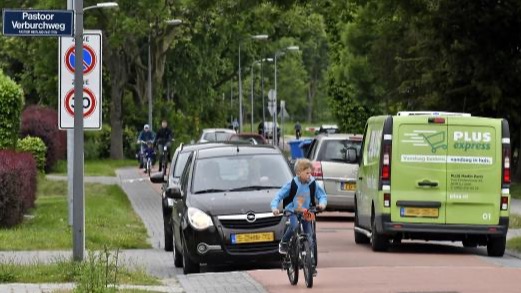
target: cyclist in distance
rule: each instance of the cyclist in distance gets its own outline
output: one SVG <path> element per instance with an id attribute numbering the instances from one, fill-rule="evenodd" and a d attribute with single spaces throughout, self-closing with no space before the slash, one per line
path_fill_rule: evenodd
<path id="1" fill-rule="evenodd" d="M 161 127 L 158 131 L 155 138 L 154 143 L 154 147 L 155 145 L 158 149 L 159 153 L 159 170 L 157 171 L 161 172 L 162 170 L 162 165 L 163 155 L 165 155 L 164 159 L 166 160 L 165 165 L 165 167 L 168 163 L 169 149 L 170 151 L 171 142 L 173 138 L 173 133 L 169 127 L 168 128 L 168 123 L 166 120 L 162 120 Z M 167 150 L 166 154 L 163 154 L 165 145 L 167 146 Z"/>

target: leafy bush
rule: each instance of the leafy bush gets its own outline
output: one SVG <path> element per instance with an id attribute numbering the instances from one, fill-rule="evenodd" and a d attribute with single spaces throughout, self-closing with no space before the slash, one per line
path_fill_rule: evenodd
<path id="1" fill-rule="evenodd" d="M 18 140 L 17 146 L 17 150 L 21 152 L 28 152 L 32 154 L 34 159 L 35 159 L 38 170 L 44 171 L 46 154 L 47 148 L 45 144 L 41 138 L 37 137 L 28 136 Z"/>
<path id="2" fill-rule="evenodd" d="M 23 93 L 21 87 L 13 81 L 0 70 L 0 149 L 7 148 L 14 149 L 16 146 L 17 139 L 20 126 L 20 114 L 23 104 Z"/>
<path id="3" fill-rule="evenodd" d="M 0 188 L 0 226 L 5 227 L 10 227 L 20 223 L 23 219 L 23 215 L 29 208 L 34 207 L 34 203 L 36 198 L 36 178 L 37 174 L 35 161 L 33 157 L 30 153 L 19 153 L 8 150 L 2 150 L 0 153 L 0 186 L 3 188 Z"/>
<path id="4" fill-rule="evenodd" d="M 58 130 L 58 115 L 56 110 L 46 107 L 31 105 L 24 110 L 22 114 L 22 122 L 21 137 L 32 136 L 40 137 L 47 147 L 45 166 L 45 171 L 48 172 L 56 163 L 60 159 L 65 159 L 66 155 L 66 132 Z"/>

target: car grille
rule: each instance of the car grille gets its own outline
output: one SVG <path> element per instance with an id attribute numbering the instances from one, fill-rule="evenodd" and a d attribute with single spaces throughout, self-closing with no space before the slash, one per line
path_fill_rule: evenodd
<path id="1" fill-rule="evenodd" d="M 266 243 L 258 243 L 242 244 L 238 244 L 232 245 L 230 244 L 226 245 L 226 250 L 231 253 L 250 253 L 267 252 L 278 251 L 278 242 L 268 242 Z"/>
<path id="2" fill-rule="evenodd" d="M 283 217 L 269 217 L 267 218 L 261 218 L 251 223 L 245 220 L 228 220 L 220 219 L 221 225 L 226 228 L 231 229 L 255 229 L 268 227 L 275 226 L 279 224 L 282 218 Z"/>

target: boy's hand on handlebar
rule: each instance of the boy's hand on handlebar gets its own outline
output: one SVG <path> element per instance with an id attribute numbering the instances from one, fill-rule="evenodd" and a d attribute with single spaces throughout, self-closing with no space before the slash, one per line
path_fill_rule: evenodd
<path id="1" fill-rule="evenodd" d="M 317 208 L 318 208 L 318 211 L 324 211 L 326 207 L 325 205 L 321 204 L 319 204 Z"/>
<path id="2" fill-rule="evenodd" d="M 272 212 L 274 216 L 278 216 L 280 213 L 280 211 L 279 210 L 275 208 L 276 209 L 272 209 Z"/>

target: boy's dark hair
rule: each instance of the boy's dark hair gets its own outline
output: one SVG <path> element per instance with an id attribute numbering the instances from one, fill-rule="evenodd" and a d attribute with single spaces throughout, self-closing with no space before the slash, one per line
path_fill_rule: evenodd
<path id="1" fill-rule="evenodd" d="M 296 194 L 298 188 L 297 184 L 293 178 L 291 184 L 291 185 L 288 197 L 284 198 L 283 201 L 283 208 L 285 208 L 288 204 L 292 202 Z M 310 192 L 311 206 L 315 206 L 316 205 L 315 201 L 316 181 L 314 181 L 309 184 Z"/>

